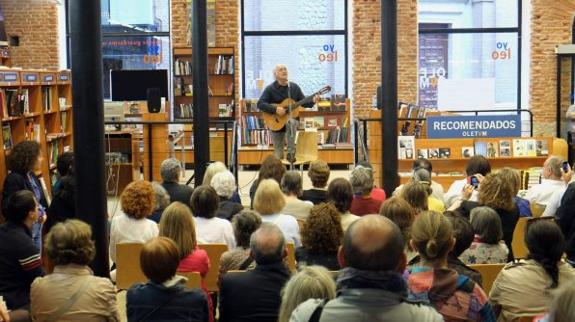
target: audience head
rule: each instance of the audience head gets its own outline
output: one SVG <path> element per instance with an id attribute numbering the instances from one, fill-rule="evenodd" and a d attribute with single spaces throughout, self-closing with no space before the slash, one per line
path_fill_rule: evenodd
<path id="1" fill-rule="evenodd" d="M 386 217 L 396 224 L 400 230 L 405 241 L 409 241 L 411 238 L 411 232 L 410 234 L 411 227 L 415 218 L 415 211 L 408 202 L 401 198 L 397 197 L 393 197 L 386 200 L 382 205 L 380 210 L 380 214 Z"/>
<path id="2" fill-rule="evenodd" d="M 170 238 L 178 245 L 180 258 L 182 259 L 193 253 L 197 245 L 195 226 L 192 213 L 187 205 L 179 202 L 174 202 L 167 207 L 162 214 L 162 215 L 159 225 L 159 235 Z"/>
<path id="3" fill-rule="evenodd" d="M 343 178 L 336 178 L 330 182 L 327 191 L 327 200 L 335 205 L 336 209 L 342 214 L 349 212 L 353 199 L 353 190 L 351 184 L 347 179 Z"/>
<path id="4" fill-rule="evenodd" d="M 416 182 L 427 184 L 429 187 L 431 184 L 431 172 L 424 168 L 420 168 L 413 171 L 413 176 L 412 180 Z M 428 189 L 431 191 L 431 188 Z"/>
<path id="5" fill-rule="evenodd" d="M 322 203 L 315 206 L 310 210 L 310 213 L 305 222 L 302 232 L 302 243 L 304 248 L 310 252 L 322 254 L 336 254 L 342 241 L 343 233 L 340 216 L 335 206 L 329 203 Z"/>
<path id="6" fill-rule="evenodd" d="M 283 194 L 279 186 L 278 182 L 272 179 L 263 179 L 259 184 L 254 196 L 253 205 L 254 209 L 261 215 L 270 215 L 279 213 L 285 206 L 286 202 Z"/>
<path id="7" fill-rule="evenodd" d="M 215 161 L 215 162 L 210 163 L 206 169 L 202 183 L 202 185 L 211 185 L 212 180 L 215 175 L 221 172 L 228 170 L 226 166 L 223 162 L 219 161 Z"/>
<path id="8" fill-rule="evenodd" d="M 420 255 L 425 261 L 434 262 L 446 258 L 448 254 L 454 246 L 455 242 L 453 235 L 453 229 L 450 221 L 446 217 L 439 213 L 431 211 L 427 211 L 422 213 L 416 218 L 412 227 L 411 236 L 412 234 L 411 245 Z"/>
<path id="9" fill-rule="evenodd" d="M 256 261 L 257 265 L 261 265 L 272 264 L 282 262 L 287 253 L 285 249 L 285 239 L 283 233 L 275 224 L 263 222 L 257 230 L 251 235 L 250 242 L 250 253 L 252 258 Z"/>
<path id="10" fill-rule="evenodd" d="M 66 265 L 70 264 L 83 265 L 88 265 L 93 259 L 96 253 L 95 244 L 92 238 L 92 233 L 91 228 L 88 224 L 76 219 L 69 219 L 64 222 L 58 223 L 51 228 L 45 239 L 45 247 L 46 253 L 52 263 L 56 265 Z"/>
<path id="11" fill-rule="evenodd" d="M 482 243 L 491 244 L 498 244 L 503 237 L 502 226 L 501 220 L 498 214 L 490 207 L 483 206 L 472 209 L 470 213 L 471 223 L 475 234 L 478 235 Z"/>
<path id="12" fill-rule="evenodd" d="M 543 178 L 548 179 L 559 180 L 562 178 L 563 174 L 562 165 L 563 159 L 557 156 L 550 156 L 544 163 L 543 168 L 541 174 Z"/>
<path id="13" fill-rule="evenodd" d="M 559 272 L 558 264 L 565 250 L 566 244 L 564 236 L 559 226 L 551 220 L 539 219 L 528 221 L 526 228 L 525 237 L 525 242 L 529 251 L 529 257 L 539 263 L 551 277 L 552 281 L 550 288 L 555 288 L 558 286 Z"/>
<path id="14" fill-rule="evenodd" d="M 476 174 L 480 174 L 484 176 L 491 172 L 491 167 L 489 162 L 488 159 L 481 155 L 474 155 L 474 156 L 470 158 L 467 164 L 465 172 L 466 172 L 467 176 L 472 176 Z"/>
<path id="15" fill-rule="evenodd" d="M 508 182 L 511 186 L 513 195 L 516 196 L 519 191 L 521 187 L 521 179 L 519 171 L 516 170 L 508 167 L 506 167 L 497 171 L 497 175 L 501 177 L 503 181 Z"/>
<path id="16" fill-rule="evenodd" d="M 143 246 L 140 255 L 140 265 L 144 275 L 154 283 L 161 284 L 169 280 L 174 277 L 180 262 L 180 253 L 177 245 L 172 239 L 165 237 L 156 237 L 146 242 Z"/>
<path id="17" fill-rule="evenodd" d="M 290 278 L 282 290 L 281 294 L 282 298 L 279 314 L 278 322 L 288 322 L 292 313 L 298 305 L 309 299 L 333 299 L 336 295 L 336 286 L 330 273 L 326 268 L 319 266 L 306 266 L 301 270 Z"/>
<path id="18" fill-rule="evenodd" d="M 428 210 L 428 204 L 429 192 L 430 188 L 428 184 L 423 183 L 414 181 L 411 181 L 404 185 L 400 192 L 399 197 L 405 200 L 418 212 L 424 211 Z"/>
<path id="19" fill-rule="evenodd" d="M 350 182 L 352 186 L 354 194 L 357 195 L 368 196 L 371 192 L 373 188 L 374 184 L 373 169 L 359 165 L 352 170 L 350 177 Z"/>
<path id="20" fill-rule="evenodd" d="M 24 223 L 27 221 L 32 223 L 38 221 L 38 204 L 33 193 L 28 190 L 21 190 L 14 193 L 8 198 L 5 210 L 3 214 L 7 221 L 20 224 Z"/>
<path id="21" fill-rule="evenodd" d="M 219 206 L 219 199 L 215 189 L 208 185 L 201 185 L 194 190 L 190 199 L 190 207 L 193 214 L 195 217 L 211 218 L 215 217 L 217 210 Z"/>
<path id="22" fill-rule="evenodd" d="M 10 171 L 21 174 L 25 174 L 29 172 L 34 170 L 38 165 L 40 157 L 40 146 L 38 142 L 31 140 L 24 140 L 14 146 L 7 157 L 7 167 Z"/>
<path id="23" fill-rule="evenodd" d="M 515 208 L 514 193 L 514 189 L 511 182 L 505 181 L 503 177 L 495 173 L 489 173 L 481 183 L 479 188 L 478 199 L 479 204 L 490 207 L 494 209 L 498 209 L 511 210 Z"/>
<path id="24" fill-rule="evenodd" d="M 211 180 L 210 184 L 215 190 L 218 196 L 226 199 L 230 199 L 236 191 L 236 183 L 234 175 L 228 170 L 224 170 L 215 174 Z"/>
<path id="25" fill-rule="evenodd" d="M 549 322 L 568 322 L 575 321 L 575 287 L 570 283 L 562 286 L 556 290 L 553 294 L 553 298 L 549 306 Z"/>
<path id="26" fill-rule="evenodd" d="M 311 162 L 309 167 L 308 174 L 314 188 L 323 188 L 326 186 L 330 176 L 330 169 L 328 165 L 325 161 L 321 159 L 316 160 Z"/>
<path id="27" fill-rule="evenodd" d="M 258 183 L 266 179 L 273 179 L 279 184 L 283 175 L 285 174 L 287 168 L 283 164 L 280 159 L 279 159 L 273 155 L 268 155 L 264 160 L 260 168 L 258 176 Z"/>
<path id="28" fill-rule="evenodd" d="M 419 158 L 414 161 L 412 169 L 415 171 L 416 171 L 419 169 L 424 169 L 428 171 L 430 174 L 432 171 L 432 165 L 430 161 L 428 159 L 424 158 Z"/>
<path id="29" fill-rule="evenodd" d="M 261 218 L 256 212 L 249 210 L 243 210 L 235 215 L 232 220 L 232 224 L 237 247 L 247 249 L 250 245 L 250 238 L 253 233 L 259 228 L 262 222 Z"/>
<path id="30" fill-rule="evenodd" d="M 153 211 L 156 205 L 156 198 L 152 184 L 148 181 L 144 180 L 138 180 L 127 185 L 122 193 L 120 198 L 122 211 L 129 217 L 137 219 L 142 219 L 152 214 Z"/>
<path id="31" fill-rule="evenodd" d="M 160 184 L 156 182 L 152 182 L 152 186 L 154 191 L 155 197 L 155 207 L 154 211 L 161 210 L 165 209 L 170 203 L 170 197 L 165 188 Z"/>
<path id="32" fill-rule="evenodd" d="M 168 158 L 163 161 L 160 168 L 160 174 L 163 182 L 173 182 L 178 183 L 179 181 L 180 174 L 182 170 L 180 161 L 174 158 Z"/>
<path id="33" fill-rule="evenodd" d="M 465 218 L 456 212 L 450 211 L 445 211 L 444 215 L 451 223 L 453 228 L 453 232 L 455 239 L 455 245 L 453 249 L 450 254 L 458 258 L 464 251 L 470 247 L 474 239 L 474 233 L 473 228 L 470 222 Z"/>
<path id="34" fill-rule="evenodd" d="M 56 166 L 57 167 L 57 171 L 61 178 L 67 175 L 73 175 L 74 173 L 74 153 L 71 151 L 66 151 L 68 152 L 63 152 L 58 158 Z"/>
<path id="35" fill-rule="evenodd" d="M 361 270 L 372 271 L 394 271 L 399 273 L 403 272 L 406 266 L 406 257 L 404 253 L 404 241 L 400 229 L 390 220 L 385 217 L 378 215 L 366 215 L 357 220 L 349 227 L 344 236 L 343 244 L 338 255 L 341 267 L 350 267 Z"/>
<path id="36" fill-rule="evenodd" d="M 288 196 L 297 196 L 301 195 L 302 191 L 302 178 L 297 171 L 287 171 L 283 176 L 281 180 L 281 188 L 284 193 Z"/>

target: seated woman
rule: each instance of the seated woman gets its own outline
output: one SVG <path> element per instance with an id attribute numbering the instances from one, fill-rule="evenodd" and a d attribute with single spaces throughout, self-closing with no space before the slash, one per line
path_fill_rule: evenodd
<path id="1" fill-rule="evenodd" d="M 501 220 L 496 212 L 492 209 L 488 207 L 476 207 L 471 212 L 471 224 L 474 230 L 474 240 L 471 246 L 461 254 L 459 258 L 466 264 L 494 264 L 507 263 L 507 259 L 509 250 L 502 239 L 503 233 L 502 231 Z"/>
<path id="2" fill-rule="evenodd" d="M 429 186 L 419 182 L 411 181 L 404 185 L 399 195 L 399 197 L 409 203 L 411 207 L 416 211 L 416 215 L 422 212 L 429 210 L 428 197 L 429 199 Z"/>
<path id="3" fill-rule="evenodd" d="M 152 186 L 154 190 L 156 200 L 155 207 L 152 214 L 149 218 L 150 219 L 157 223 L 159 223 L 163 212 L 170 203 L 170 197 L 166 189 L 160 184 L 156 182 L 152 182 Z"/>
<path id="4" fill-rule="evenodd" d="M 374 184 L 373 169 L 359 165 L 352 170 L 350 177 L 350 182 L 353 188 L 354 195 L 351 207 L 351 213 L 360 216 L 371 214 L 378 214 L 383 200 L 374 199 L 371 194 Z"/>
<path id="5" fill-rule="evenodd" d="M 397 197 L 392 197 L 384 202 L 380 210 L 380 214 L 394 222 L 400 229 L 405 241 L 411 240 L 411 227 L 415 218 L 415 211 L 408 202 L 401 198 Z M 405 252 L 407 257 L 407 261 L 409 262 L 418 255 L 411 247 L 408 242 L 406 242 Z"/>
<path id="6" fill-rule="evenodd" d="M 442 200 L 436 198 L 433 194 L 433 187 L 431 177 L 431 172 L 423 168 L 414 170 L 412 181 L 421 184 L 425 187 L 427 192 L 428 198 L 427 197 L 428 210 L 443 213 L 445 210 L 445 206 Z"/>
<path id="7" fill-rule="evenodd" d="M 226 170 L 214 175 L 210 184 L 216 192 L 219 198 L 219 206 L 216 212 L 216 217 L 231 221 L 233 217 L 243 209 L 242 204 L 236 202 L 231 199 L 236 191 L 236 183 L 234 175 L 230 171 Z"/>
<path id="8" fill-rule="evenodd" d="M 268 179 L 273 179 L 279 184 L 282 178 L 286 171 L 286 167 L 283 164 L 280 159 L 279 159 L 273 155 L 269 155 L 263 161 L 258 173 L 258 177 L 255 181 L 250 188 L 249 192 L 251 204 L 251 208 L 253 209 L 253 204 L 256 191 L 261 181 Z"/>
<path id="9" fill-rule="evenodd" d="M 140 256 L 140 264 L 143 272 L 149 280 L 146 284 L 136 284 L 127 291 L 126 304 L 128 321 L 192 321 L 205 322 L 209 321 L 209 312 L 208 303 L 205 293 L 199 289 L 189 289 L 185 287 L 186 278 L 175 275 L 180 262 L 180 252 L 174 241 L 166 237 L 157 237 L 144 244 Z"/>
<path id="10" fill-rule="evenodd" d="M 495 315 L 484 292 L 479 285 L 474 282 L 468 277 L 460 274 L 448 267 L 448 255 L 455 245 L 455 240 L 451 223 L 444 215 L 434 212 L 424 212 L 417 217 L 412 227 L 410 244 L 419 253 L 421 260 L 417 266 L 409 267 L 406 273 L 408 288 L 408 296 L 410 300 L 429 303 L 448 321 L 495 321 Z"/>
<path id="11" fill-rule="evenodd" d="M 90 226 L 79 220 L 71 219 L 61 223 L 57 223 L 46 236 L 45 243 L 45 249 L 49 262 L 55 265 L 53 273 L 44 277 L 37 278 L 31 285 L 31 314 L 34 321 L 120 321 L 117 309 L 115 287 L 109 279 L 94 276 L 88 265 L 94 258 L 96 251 Z"/>
<path id="12" fill-rule="evenodd" d="M 329 184 L 327 192 L 327 197 L 328 202 L 334 205 L 338 211 L 340 215 L 342 227 L 344 233 L 350 225 L 361 217 L 355 215 L 350 212 L 352 201 L 353 203 L 353 191 L 352 187 L 350 183 L 347 179 L 343 178 L 336 178 Z"/>
<path id="13" fill-rule="evenodd" d="M 250 210 L 243 210 L 233 218 L 232 223 L 237 248 L 229 250 L 222 254 L 220 261 L 220 266 L 219 270 L 221 276 L 230 270 L 245 270 L 255 266 L 255 261 L 250 255 L 250 237 L 260 226 L 262 221 L 260 216 L 256 213 Z"/>
<path id="14" fill-rule="evenodd" d="M 514 200 L 517 208 L 518 208 L 520 217 L 532 217 L 532 212 L 530 206 L 530 202 L 527 200 L 518 196 L 518 191 L 519 193 L 521 182 L 521 178 L 518 170 L 506 167 L 498 170 L 498 174 L 501 175 L 504 180 L 510 183 L 513 189 Z"/>
<path id="15" fill-rule="evenodd" d="M 190 202 L 190 207 L 193 213 L 195 220 L 195 228 L 197 239 L 199 244 L 209 244 L 216 243 L 227 244 L 229 250 L 235 248 L 235 240 L 231 223 L 227 220 L 215 217 L 219 204 L 219 199 L 215 190 L 210 186 L 203 186 L 203 185 L 194 189 Z"/>
<path id="16" fill-rule="evenodd" d="M 490 294 L 490 299 L 499 315 L 498 321 L 514 321 L 521 317 L 532 316 L 546 312 L 550 301 L 552 291 L 559 286 L 566 285 L 572 286 L 575 279 L 575 271 L 570 265 L 560 260 L 565 250 L 565 240 L 560 228 L 551 220 L 533 220 L 527 223 L 525 240 L 529 253 L 528 260 L 507 264 L 500 272 L 493 284 Z"/>
<path id="17" fill-rule="evenodd" d="M 58 190 L 55 194 L 53 199 L 47 211 L 47 218 L 43 228 L 45 233 L 49 232 L 52 227 L 59 222 L 63 222 L 68 219 L 72 219 L 76 216 L 75 211 L 75 178 L 71 175 L 67 175 L 60 178 L 58 182 Z"/>
<path id="18" fill-rule="evenodd" d="M 288 171 L 283 175 L 281 182 L 281 188 L 285 195 L 286 204 L 282 211 L 283 214 L 290 215 L 299 220 L 305 220 L 309 216 L 310 210 L 314 205 L 311 201 L 303 201 L 298 198 L 302 192 L 302 179 L 300 175 L 297 171 Z"/>
<path id="19" fill-rule="evenodd" d="M 311 202 L 315 205 L 326 201 L 327 196 L 326 193 L 326 188 L 330 175 L 330 169 L 328 164 L 324 160 L 318 159 L 310 163 L 308 175 L 312 183 L 313 188 L 303 191 L 301 198 L 302 200 L 306 200 Z"/>
<path id="20" fill-rule="evenodd" d="M 343 235 L 339 213 L 335 207 L 329 203 L 323 203 L 312 208 L 310 215 L 305 222 L 302 233 L 302 242 L 303 246 L 296 249 L 295 254 L 299 268 L 306 265 L 319 265 L 333 271 L 340 269 L 337 253 L 342 241 Z"/>

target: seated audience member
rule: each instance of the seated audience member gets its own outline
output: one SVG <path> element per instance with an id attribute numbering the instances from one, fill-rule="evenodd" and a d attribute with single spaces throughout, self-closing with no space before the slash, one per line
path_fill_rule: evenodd
<path id="1" fill-rule="evenodd" d="M 534 185 L 528 190 L 524 197 L 531 203 L 546 206 L 549 200 L 555 191 L 564 189 L 568 181 L 562 169 L 562 158 L 555 156 L 550 156 L 544 163 L 541 172 L 541 184 Z"/>
<path id="2" fill-rule="evenodd" d="M 425 169 L 421 168 L 414 171 L 414 175 L 411 181 L 424 185 L 427 189 L 428 199 L 427 197 L 428 210 L 434 211 L 442 213 L 445 211 L 445 206 L 442 200 L 437 199 L 432 195 L 433 191 L 431 187 L 431 173 Z"/>
<path id="3" fill-rule="evenodd" d="M 411 246 L 419 253 L 421 260 L 418 265 L 408 268 L 407 279 L 410 300 L 428 302 L 444 316 L 445 320 L 452 321 L 495 321 L 495 315 L 486 295 L 480 286 L 474 282 L 468 277 L 460 274 L 448 267 L 448 255 L 455 245 L 455 240 L 451 223 L 446 217 L 439 213 L 433 212 L 424 212 L 416 218 L 412 227 L 412 233 Z M 460 303 L 470 303 L 470 305 L 464 305 Z"/>
<path id="4" fill-rule="evenodd" d="M 293 243 L 297 247 L 301 246 L 301 242 L 298 222 L 294 217 L 280 213 L 285 205 L 285 199 L 279 187 L 279 185 L 274 179 L 264 179 L 259 185 L 254 197 L 253 202 L 254 210 L 260 214 L 262 218 L 262 222 L 270 222 L 276 224 L 283 233 L 285 238 L 288 243 Z"/>
<path id="5" fill-rule="evenodd" d="M 230 171 L 226 170 L 214 175 L 210 184 L 216 192 L 219 198 L 219 206 L 216 212 L 216 217 L 231 221 L 233 217 L 243 209 L 243 206 L 239 203 L 232 201 L 232 197 L 236 191 L 236 183 L 234 175 Z"/>
<path id="6" fill-rule="evenodd" d="M 386 194 L 384 190 L 380 188 L 378 188 L 374 183 L 374 186 L 371 192 L 370 196 L 374 199 L 384 201 L 386 200 Z M 373 167 L 368 161 L 361 161 L 356 164 L 359 165 L 372 169 L 373 176 L 375 177 L 376 170 Z"/>
<path id="7" fill-rule="evenodd" d="M 419 158 L 414 161 L 412 168 L 414 175 L 413 179 L 415 179 L 415 172 L 421 169 L 427 170 L 431 177 L 432 171 L 432 166 L 431 162 L 427 159 L 423 158 Z M 432 190 L 430 196 L 442 202 L 444 197 L 444 190 L 442 185 L 430 179 L 429 182 L 431 182 L 430 186 Z M 404 185 L 403 184 L 397 187 L 393 193 L 394 196 L 400 193 Z M 420 181 L 422 180 L 417 180 Z"/>
<path id="8" fill-rule="evenodd" d="M 561 200 L 561 203 L 555 215 L 556 221 L 565 237 L 566 243 L 566 259 L 571 265 L 575 267 L 575 217 L 573 214 L 573 209 L 575 209 L 575 183 L 570 183 Z"/>
<path id="9" fill-rule="evenodd" d="M 541 216 L 542 217 L 554 217 L 556 214 L 561 204 L 562 199 L 569 185 L 566 185 L 563 189 L 559 189 L 555 190 L 549 199 L 544 211 Z"/>
<path id="10" fill-rule="evenodd" d="M 555 291 L 552 295 L 553 299 L 551 301 L 549 305 L 548 313 L 540 317 L 533 320 L 535 322 L 566 322 L 575 321 L 575 285 L 571 285 L 567 284 L 562 286 Z"/>
<path id="11" fill-rule="evenodd" d="M 281 300 L 280 291 L 288 280 L 290 275 L 289 271 L 283 261 L 287 254 L 284 235 L 276 225 L 264 222 L 258 230 L 252 234 L 250 241 L 251 256 L 255 259 L 257 265 L 255 269 L 239 274 L 228 273 L 221 278 L 220 295 L 220 311 L 219 322 L 225 322 L 233 321 L 238 322 L 273 322 L 277 321 Z M 266 180 L 261 183 L 265 184 Z"/>
<path id="12" fill-rule="evenodd" d="M 502 229 L 501 220 L 496 212 L 492 209 L 488 207 L 476 207 L 471 212 L 471 224 L 474 230 L 474 240 L 471 246 L 461 254 L 460 259 L 467 264 L 498 264 L 507 263 L 509 250 L 502 239 L 503 234 Z"/>
<path id="13" fill-rule="evenodd" d="M 44 233 L 46 233 L 56 224 L 60 222 L 64 222 L 65 220 L 75 218 L 75 178 L 71 175 L 67 175 L 59 179 L 58 184 L 59 187 L 47 211 L 47 218 L 43 228 Z"/>
<path id="14" fill-rule="evenodd" d="M 67 176 L 74 177 L 74 154 L 72 151 L 62 152 L 58 158 L 56 165 L 57 173 L 57 177 L 56 175 L 57 180 L 53 183 L 53 187 L 52 191 L 55 196 L 60 190 L 61 179 Z M 49 229 L 45 230 L 49 232 Z"/>
<path id="15" fill-rule="evenodd" d="M 279 159 L 273 155 L 269 155 L 263 160 L 262 164 L 258 173 L 258 177 L 251 187 L 249 193 L 251 202 L 251 206 L 253 210 L 253 203 L 255 194 L 260 182 L 266 179 L 272 179 L 276 181 L 279 185 L 283 176 L 286 172 L 286 168 L 283 164 L 280 159 Z"/>
<path id="16" fill-rule="evenodd" d="M 327 198 L 328 202 L 333 204 L 338 211 L 340 215 L 342 228 L 344 233 L 352 223 L 361 217 L 355 215 L 350 212 L 351 206 L 353 199 L 353 191 L 352 187 L 350 183 L 347 179 L 343 178 L 335 178 L 329 185 L 327 191 Z"/>
<path id="17" fill-rule="evenodd" d="M 162 180 L 162 185 L 168 193 L 170 198 L 170 202 L 178 201 L 187 205 L 189 204 L 189 201 L 193 191 L 193 189 L 187 185 L 179 184 L 180 176 L 182 170 L 180 161 L 174 158 L 170 158 L 163 161 L 160 169 L 160 173 Z"/>
<path id="18" fill-rule="evenodd" d="M 44 275 L 40 250 L 36 247 L 31 235 L 32 225 L 38 221 L 38 204 L 32 192 L 27 190 L 22 190 L 12 194 L 6 201 L 3 214 L 6 222 L 0 226 L 0 294 L 3 298 L 9 310 L 28 309 L 30 298 L 30 286 L 34 279 Z"/>
<path id="19" fill-rule="evenodd" d="M 514 260 L 511 245 L 514 231 L 519 217 L 519 213 L 514 200 L 513 188 L 510 182 L 505 181 L 504 178 L 497 173 L 489 173 L 483 180 L 479 188 L 478 197 L 478 201 L 463 201 L 457 211 L 465 217 L 469 218 L 471 209 L 480 206 L 488 206 L 497 212 L 501 220 L 503 232 L 503 239 L 509 250 L 508 261 Z"/>
<path id="20" fill-rule="evenodd" d="M 312 184 L 312 188 L 307 190 L 303 191 L 301 198 L 302 200 L 306 200 L 311 202 L 315 205 L 327 201 L 326 187 L 329 180 L 330 174 L 330 169 L 327 163 L 324 160 L 318 159 L 312 162 L 311 161 L 308 171 L 308 176 L 310 179 Z"/>
<path id="21" fill-rule="evenodd" d="M 298 197 L 302 192 L 302 179 L 297 171 L 288 171 L 283 175 L 281 182 L 281 188 L 285 196 L 286 204 L 282 211 L 283 214 L 290 215 L 299 220 L 305 220 L 309 216 L 310 210 L 314 205 L 312 202 L 300 200 Z"/>
<path id="22" fill-rule="evenodd" d="M 507 167 L 497 170 L 497 174 L 501 176 L 503 180 L 510 183 L 513 190 L 514 200 L 519 212 L 520 217 L 532 217 L 532 214 L 529 201 L 517 195 L 520 189 L 521 182 L 521 178 L 519 173 L 517 170 Z"/>
<path id="23" fill-rule="evenodd" d="M 116 262 L 116 245 L 123 243 L 144 243 L 150 239 L 158 236 L 158 224 L 146 217 L 151 215 L 155 205 L 155 195 L 152 185 L 149 181 L 142 180 L 132 182 L 126 186 L 120 197 L 121 207 L 123 214 L 115 215 L 111 222 L 109 250 L 112 261 Z"/>
<path id="24" fill-rule="evenodd" d="M 235 248 L 235 240 L 232 226 L 230 221 L 216 217 L 214 217 L 219 206 L 219 199 L 215 190 L 210 186 L 206 186 L 202 185 L 194 190 L 190 202 L 190 207 L 194 216 L 195 222 L 195 228 L 197 239 L 199 244 L 213 244 L 218 243 L 223 244 L 227 244 L 229 250 Z"/>
<path id="25" fill-rule="evenodd" d="M 416 215 L 420 213 L 428 210 L 429 186 L 419 182 L 411 181 L 404 186 L 399 195 L 399 197 L 409 203 L 412 208 L 416 211 Z"/>
<path id="26" fill-rule="evenodd" d="M 409 241 L 411 238 L 411 227 L 415 218 L 415 211 L 408 202 L 401 198 L 397 197 L 392 197 L 384 202 L 380 210 L 380 214 L 389 219 L 397 225 L 400 230 L 405 241 Z M 418 254 L 409 246 L 407 242 L 405 250 L 408 263 Z"/>
<path id="27" fill-rule="evenodd" d="M 481 185 L 482 178 L 491 172 L 491 167 L 488 159 L 481 155 L 475 155 L 469 159 L 465 171 L 467 178 L 454 181 L 446 193 L 445 193 L 443 201 L 448 209 L 458 201 L 462 201 L 465 192 L 469 192 L 468 188 L 470 177 L 475 176 L 479 181 Z M 470 201 L 477 201 L 478 195 L 476 190 L 473 190 L 468 198 Z"/>
<path id="28" fill-rule="evenodd" d="M 10 322 L 11 320 L 11 316 L 10 316 L 5 304 L 3 300 L 0 300 L 0 321 Z"/>
<path id="29" fill-rule="evenodd" d="M 569 265 L 560 260 L 565 249 L 565 240 L 558 225 L 549 220 L 533 220 L 527 223 L 525 240 L 529 253 L 528 260 L 507 264 L 501 271 L 494 282 L 490 294 L 490 299 L 496 310 L 500 312 L 498 321 L 514 321 L 520 317 L 533 316 L 546 312 L 550 298 L 551 290 L 563 285 L 572 285 L 575 278 L 575 270 Z"/>
<path id="30" fill-rule="evenodd" d="M 260 226 L 262 221 L 260 216 L 252 210 L 243 210 L 232 219 L 232 224 L 237 245 L 236 249 L 229 250 L 222 254 L 220 261 L 220 276 L 231 270 L 244 270 L 255 267 L 254 260 L 250 255 L 250 237 Z"/>
<path id="31" fill-rule="evenodd" d="M 337 252 L 342 240 L 343 234 L 340 217 L 336 207 L 329 203 L 323 203 L 313 207 L 307 220 L 305 221 L 302 233 L 302 242 L 303 246 L 296 249 L 295 256 L 299 267 L 307 265 L 319 265 L 333 271 L 340 269 L 337 257 Z"/>
<path id="32" fill-rule="evenodd" d="M 148 218 L 153 221 L 159 224 L 163 211 L 171 204 L 170 197 L 165 188 L 160 184 L 156 182 L 152 182 L 152 186 L 154 190 L 155 198 L 155 208 L 152 213 L 153 214 Z"/>
<path id="33" fill-rule="evenodd" d="M 146 283 L 133 285 L 127 292 L 126 299 L 126 306 L 128 321 L 183 321 L 208 322 L 210 318 L 207 297 L 201 289 L 190 289 L 185 286 L 186 279 L 175 274 L 180 263 L 180 252 L 176 244 L 170 238 L 162 237 L 157 237 L 144 244 L 140 256 L 140 265 L 145 276 L 150 280 Z"/>
<path id="34" fill-rule="evenodd" d="M 31 313 L 33 321 L 120 321 L 116 303 L 116 290 L 109 278 L 96 277 L 87 265 L 93 260 L 96 251 L 90 226 L 79 220 L 72 219 L 55 225 L 46 236 L 45 243 L 45 250 L 50 263 L 55 265 L 53 273 L 44 277 L 36 279 L 31 286 Z"/>
<path id="35" fill-rule="evenodd" d="M 297 322 L 310 321 L 311 315 L 319 315 L 316 320 L 321 322 L 334 321 L 443 321 L 442 317 L 432 307 L 416 304 L 406 301 L 407 288 L 402 276 L 406 266 L 406 260 L 404 252 L 404 243 L 401 232 L 397 226 L 390 220 L 380 215 L 368 215 L 353 223 L 346 232 L 338 257 L 343 268 L 339 273 L 337 281 L 337 297 L 329 301 L 321 308 L 324 299 L 310 299 L 299 305 L 292 314 L 290 321 Z"/>
<path id="36" fill-rule="evenodd" d="M 298 305 L 309 299 L 320 299 L 331 300 L 335 298 L 336 294 L 336 286 L 332 276 L 326 268 L 321 266 L 307 266 L 291 277 L 282 290 L 282 300 L 280 308 L 278 322 L 289 322 L 291 314 Z"/>
<path id="37" fill-rule="evenodd" d="M 224 163 L 219 161 L 215 161 L 215 162 L 210 163 L 206 169 L 202 183 L 202 185 L 211 185 L 212 180 L 215 175 L 221 172 L 228 171 L 227 167 Z M 229 199 L 233 202 L 237 203 L 241 205 L 241 200 L 236 188 L 233 193 L 231 197 Z"/>
<path id="38" fill-rule="evenodd" d="M 352 213 L 358 216 L 362 216 L 368 214 L 378 214 L 383 201 L 374 199 L 370 195 L 374 185 L 373 171 L 369 167 L 357 166 L 351 171 L 350 182 L 353 189 L 354 195 L 351 207 L 351 213 Z"/>

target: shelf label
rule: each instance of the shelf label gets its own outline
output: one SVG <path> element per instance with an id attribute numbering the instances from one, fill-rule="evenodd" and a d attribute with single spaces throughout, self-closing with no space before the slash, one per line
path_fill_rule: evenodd
<path id="1" fill-rule="evenodd" d="M 60 74 L 59 79 L 61 81 L 68 81 L 69 79 L 68 75 L 66 74 Z"/>
<path id="2" fill-rule="evenodd" d="M 24 74 L 24 80 L 27 82 L 36 82 L 37 80 L 37 74 Z"/>
<path id="3" fill-rule="evenodd" d="M 477 116 L 431 116 L 427 117 L 427 138 L 433 139 L 438 138 L 484 138 L 507 137 L 521 137 L 521 115 L 479 115 Z"/>
<path id="4" fill-rule="evenodd" d="M 53 82 L 54 80 L 54 79 L 53 75 L 44 75 L 43 80 L 43 82 Z"/>
<path id="5" fill-rule="evenodd" d="M 18 80 L 18 74 L 16 73 L 4 73 L 4 81 L 7 82 L 13 82 Z"/>

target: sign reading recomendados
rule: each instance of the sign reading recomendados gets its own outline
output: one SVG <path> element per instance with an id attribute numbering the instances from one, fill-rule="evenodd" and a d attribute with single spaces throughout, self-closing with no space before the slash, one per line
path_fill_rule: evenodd
<path id="1" fill-rule="evenodd" d="M 520 115 L 493 115 L 483 116 L 479 115 L 477 116 L 431 116 L 427 117 L 427 138 L 460 138 L 464 137 L 471 138 L 518 137 L 521 137 L 521 119 Z"/>

